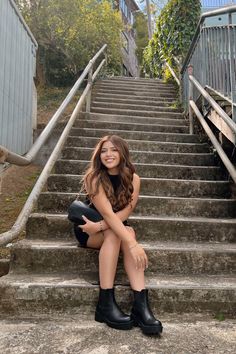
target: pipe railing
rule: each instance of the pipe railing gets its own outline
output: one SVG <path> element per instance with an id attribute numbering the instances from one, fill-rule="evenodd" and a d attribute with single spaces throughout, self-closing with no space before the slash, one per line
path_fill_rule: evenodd
<path id="1" fill-rule="evenodd" d="M 8 162 L 9 163 L 23 166 L 24 165 L 29 165 L 35 158 L 37 154 L 48 138 L 51 134 L 54 128 L 60 119 L 63 113 L 73 98 L 87 75 L 89 75 L 89 82 L 91 83 L 93 68 L 95 62 L 100 55 L 105 52 L 107 45 L 105 44 L 89 62 L 85 69 L 72 88 L 62 103 L 40 135 L 31 148 L 28 153 L 24 156 L 22 156 L 10 151 L 4 147 L 0 145 L 0 163 Z M 89 111 L 90 100 L 88 100 L 87 105 L 87 111 Z"/>
<path id="2" fill-rule="evenodd" d="M 180 73 L 180 80 L 177 75 L 167 62 L 165 62 L 175 80 L 179 84 L 181 93 L 183 89 L 183 100 L 186 110 L 188 107 L 189 121 L 189 133 L 193 135 L 193 113 L 195 113 L 208 136 L 233 180 L 236 184 L 236 169 L 230 161 L 202 115 L 195 102 L 200 98 L 205 99 L 229 128 L 233 136 L 236 137 L 236 79 L 235 75 L 236 69 L 236 26 L 232 24 L 232 13 L 236 13 L 236 6 L 230 6 L 205 13 L 201 16 L 197 29 Z M 224 111 L 205 89 L 205 87 L 211 88 L 215 92 L 219 92 L 221 97 L 225 97 L 232 107 L 232 118 Z M 206 18 L 223 14 L 228 14 L 228 26 L 206 27 L 202 27 Z M 193 66 L 195 75 L 193 77 Z M 178 61 L 174 58 L 175 61 L 178 65 Z"/>
<path id="3" fill-rule="evenodd" d="M 78 88 L 78 82 L 82 84 L 81 77 L 85 78 L 88 72 L 90 72 L 90 79 L 87 84 L 87 85 L 79 99 L 77 104 L 58 141 L 43 170 L 40 175 L 16 221 L 10 230 L 1 234 L 0 235 L 0 246 L 6 245 L 7 243 L 11 242 L 18 237 L 18 236 L 24 229 L 27 221 L 44 186 L 53 168 L 55 163 L 59 157 L 62 149 L 78 114 L 81 109 L 84 102 L 88 94 L 91 92 L 92 84 L 102 67 L 106 63 L 105 58 L 98 67 L 96 71 L 92 75 L 93 66 L 97 58 L 103 53 L 106 48 L 106 45 L 104 45 L 89 63 L 85 70 L 86 71 L 86 75 L 83 72 L 78 81 L 76 87 Z M 72 90 L 75 91 L 75 86 L 74 86 Z M 35 149 L 34 155 L 38 149 Z M 39 146 L 39 143 L 36 145 Z"/>
<path id="4" fill-rule="evenodd" d="M 233 5 L 205 13 L 202 15 L 189 50 L 184 62 L 181 72 L 184 90 L 183 91 L 183 102 L 185 109 L 187 109 L 188 103 L 188 90 L 189 80 L 187 70 L 189 64 L 193 65 L 194 69 L 194 75 L 203 88 L 207 86 L 213 90 L 220 93 L 225 99 L 230 101 L 232 110 L 232 118 L 236 123 L 236 79 L 235 75 L 236 69 L 236 25 L 232 20 L 232 14 L 236 12 L 236 5 Z M 226 15 L 227 21 L 227 25 L 205 26 L 204 22 L 206 19 L 218 15 Z M 195 102 L 200 94 L 194 86 L 193 96 Z"/>

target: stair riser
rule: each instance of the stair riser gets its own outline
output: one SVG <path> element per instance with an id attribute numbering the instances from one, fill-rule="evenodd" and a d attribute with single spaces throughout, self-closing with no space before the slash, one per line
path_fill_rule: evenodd
<path id="1" fill-rule="evenodd" d="M 91 113 L 87 114 L 84 112 L 80 112 L 79 115 L 79 119 L 76 121 L 78 122 L 82 119 L 92 119 L 98 121 L 107 121 L 117 123 L 129 123 L 134 124 L 132 123 L 146 124 L 146 125 L 150 124 L 154 124 L 170 126 L 177 126 L 182 128 L 182 127 L 186 129 L 187 125 L 187 121 L 183 119 L 173 119 L 163 118 L 145 117 L 145 118 L 141 116 L 138 117 L 130 115 L 120 115 L 114 114 L 116 115 L 108 114 L 101 114 Z M 76 123 L 75 121 L 75 125 L 76 127 Z"/>
<path id="2" fill-rule="evenodd" d="M 186 155 L 175 153 L 177 154 L 169 153 L 156 153 L 140 151 L 130 151 L 132 159 L 135 163 L 149 163 L 151 160 L 153 164 L 181 165 L 185 165 L 192 166 L 194 158 L 194 165 L 197 166 L 205 166 L 203 165 L 211 166 L 215 165 L 214 157 L 213 154 L 184 154 Z M 65 159 L 84 160 L 89 161 L 92 155 L 93 149 L 91 148 L 81 148 L 65 147 L 62 152 L 62 158 Z"/>
<path id="3" fill-rule="evenodd" d="M 141 92 L 137 90 L 136 91 L 117 89 L 100 88 L 98 89 L 93 89 L 93 96 L 100 95 L 104 96 L 108 95 L 117 96 L 127 97 L 131 97 L 134 99 L 140 97 L 140 96 L 144 98 L 144 99 L 148 99 L 153 98 L 157 100 L 160 100 L 165 97 L 169 99 L 176 100 L 178 96 L 174 93 L 170 93 L 169 91 L 162 92 L 147 92 L 143 91 L 141 94 Z"/>
<path id="4" fill-rule="evenodd" d="M 135 230 L 137 239 L 143 242 L 154 241 L 193 242 L 236 242 L 236 232 L 235 234 L 236 223 L 224 222 L 217 221 L 213 222 L 206 222 L 197 220 L 193 221 L 183 220 L 177 220 L 173 219 L 169 220 L 164 218 L 155 220 L 141 219 L 130 218 L 129 223 Z M 66 215 L 60 215 L 40 217 L 32 215 L 28 221 L 26 230 L 27 238 L 32 239 L 59 240 L 67 240 L 74 241 L 75 239 L 73 228 L 73 224 L 69 222 Z"/>
<path id="5" fill-rule="evenodd" d="M 98 95 L 93 95 L 92 98 L 92 103 L 97 102 L 97 103 L 108 104 L 108 103 L 113 104 L 119 104 L 123 105 L 124 104 L 135 105 L 139 105 L 152 107 L 168 107 L 175 106 L 175 102 L 171 99 L 154 100 L 134 99 L 127 97 L 129 98 L 122 98 L 124 99 L 119 98 L 115 98 L 107 96 L 105 97 Z"/>
<path id="6" fill-rule="evenodd" d="M 162 215 L 169 216 L 182 216 L 211 217 L 236 217 L 236 201 L 226 200 L 182 199 L 160 198 L 156 198 L 140 197 L 139 202 L 135 210 L 135 215 L 154 216 L 158 216 Z M 39 198 L 38 203 L 39 211 L 58 212 L 66 212 L 71 202 L 76 198 L 77 194 L 73 193 L 58 194 L 52 193 L 42 193 Z"/>
<path id="7" fill-rule="evenodd" d="M 138 88 L 132 87 L 134 88 L 124 87 L 117 87 L 111 86 L 105 85 L 107 86 L 94 87 L 93 90 L 93 94 L 96 94 L 97 92 L 122 93 L 124 96 L 125 94 L 132 95 L 141 95 L 145 97 L 153 96 L 154 97 L 161 97 L 160 95 L 166 94 L 168 98 L 169 97 L 174 97 L 177 99 L 178 96 L 176 91 L 171 89 L 168 89 L 164 88 L 160 90 L 156 89 L 145 89 L 145 88 L 141 90 Z"/>
<path id="8" fill-rule="evenodd" d="M 189 144 L 187 143 L 183 144 L 179 143 L 159 142 L 149 141 L 129 140 L 128 143 L 130 149 L 133 150 L 145 151 L 162 152 L 170 152 L 193 153 L 209 153 L 209 146 L 206 144 Z M 99 138 L 85 137 L 79 136 L 81 137 L 75 137 L 69 136 L 66 142 L 66 146 L 81 147 L 87 147 L 94 148 L 99 141 Z"/>
<path id="9" fill-rule="evenodd" d="M 71 311 L 72 315 L 78 313 L 94 313 L 98 298 L 99 287 L 92 284 L 86 287 L 80 288 L 75 286 L 71 287 L 67 286 L 62 283 L 55 286 L 39 286 L 23 287 L 19 285 L 7 288 L 2 285 L 1 292 L 0 312 L 14 315 L 12 314 L 41 313 L 47 314 L 52 311 Z M 154 313 L 162 314 L 167 313 L 209 313 L 213 315 L 219 314 L 223 314 L 234 317 L 236 305 L 236 292 L 232 289 L 195 289 L 183 288 L 179 289 L 171 288 L 161 288 L 157 287 L 149 289 L 150 302 Z M 118 286 L 116 289 L 116 297 L 117 301 L 124 311 L 130 312 L 132 304 L 133 297 L 129 287 L 122 287 Z"/>
<path id="10" fill-rule="evenodd" d="M 160 92 L 159 96 L 155 96 L 151 95 L 147 96 L 141 95 L 143 94 L 137 95 L 135 95 L 127 93 L 119 93 L 111 92 L 108 90 L 107 92 L 103 92 L 95 91 L 97 92 L 92 91 L 92 99 L 97 98 L 108 99 L 112 99 L 116 100 L 117 99 L 128 100 L 132 100 L 136 102 L 141 102 L 145 101 L 154 102 L 162 101 L 167 103 L 171 102 L 172 103 L 176 102 L 176 95 L 161 94 Z"/>
<path id="11" fill-rule="evenodd" d="M 141 188 L 140 195 L 148 195 L 182 197 L 194 197 L 198 198 L 205 197 L 230 197 L 230 192 L 228 182 L 218 183 L 195 181 L 191 181 L 161 180 L 155 179 L 151 180 L 141 179 Z M 55 176 L 50 176 L 47 183 L 48 189 L 49 191 L 72 192 L 78 192 L 78 187 L 81 182 L 80 176 L 57 175 Z"/>
<path id="12" fill-rule="evenodd" d="M 111 130 L 105 129 L 95 130 L 83 128 L 72 128 L 70 135 L 73 136 L 97 137 L 102 137 L 106 135 L 118 135 L 124 139 L 143 140 L 166 142 L 190 143 L 199 143 L 199 137 L 195 135 L 174 134 L 170 134 L 166 133 L 166 134 L 155 132 L 150 132 L 126 131 L 110 129 Z"/>
<path id="13" fill-rule="evenodd" d="M 96 83 L 94 87 L 96 88 L 101 87 L 109 86 L 110 87 L 127 87 L 131 89 L 141 89 L 141 88 L 148 91 L 149 89 L 158 90 L 168 89 L 171 90 L 176 91 L 176 89 L 173 85 L 165 83 L 154 83 L 136 82 L 132 82 L 130 83 L 126 81 L 119 81 L 103 80 L 101 81 Z"/>
<path id="14" fill-rule="evenodd" d="M 189 129 L 186 127 L 178 126 L 158 125 L 136 124 L 122 123 L 108 122 L 110 121 L 105 122 L 87 121 L 81 120 L 77 120 L 74 125 L 74 128 L 81 128 L 106 129 L 123 130 L 136 131 L 159 132 L 172 133 L 170 134 L 177 133 L 188 134 Z"/>
<path id="15" fill-rule="evenodd" d="M 189 166 L 161 165 L 140 165 L 136 164 L 136 171 L 140 177 L 153 178 L 179 179 L 202 180 L 218 180 L 222 179 L 221 173 L 218 167 L 193 167 Z M 71 174 L 82 175 L 88 165 L 88 161 L 58 160 L 55 165 L 55 173 L 60 174 Z"/>
<path id="16" fill-rule="evenodd" d="M 75 245 L 74 247 L 64 248 L 63 247 L 57 248 L 46 248 L 42 247 L 36 248 L 28 248 L 16 247 L 12 250 L 11 273 L 13 270 L 15 274 L 27 273 L 50 274 L 60 273 L 65 274 L 74 274 L 83 275 L 83 273 L 98 273 L 98 251 L 90 249 L 85 250 Z M 213 275 L 222 274 L 236 274 L 236 252 L 223 252 L 219 253 L 212 251 L 205 251 L 205 252 L 189 250 L 180 251 L 176 250 L 151 250 L 145 249 L 148 259 L 148 268 L 145 272 L 146 276 L 154 274 L 157 275 L 186 275 L 193 274 L 197 275 L 204 274 L 209 274 Z M 125 276 L 122 255 L 118 262 L 117 275 Z"/>
<path id="17" fill-rule="evenodd" d="M 107 102 L 109 103 L 98 102 L 94 99 L 92 102 L 92 107 L 96 110 L 97 108 L 101 109 L 103 108 L 120 109 L 134 110 L 143 111 L 147 111 L 166 112 L 172 112 L 170 113 L 177 112 L 182 112 L 182 110 L 178 108 L 176 108 L 169 106 L 163 106 L 157 105 L 159 106 L 147 105 L 139 105 L 139 102 L 136 102 L 136 104 L 124 103 L 126 102 L 121 103 L 117 103 Z"/>
<path id="18" fill-rule="evenodd" d="M 91 112 L 94 112 L 104 114 L 114 114 L 125 115 L 129 114 L 132 116 L 136 116 L 160 118 L 165 118 L 180 119 L 183 117 L 182 113 L 169 112 L 163 111 L 145 111 L 122 109 L 103 108 L 95 107 L 91 106 Z"/>

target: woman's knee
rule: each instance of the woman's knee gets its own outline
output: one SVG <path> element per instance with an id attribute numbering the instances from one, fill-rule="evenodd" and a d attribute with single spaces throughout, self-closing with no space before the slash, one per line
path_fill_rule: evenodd
<path id="1" fill-rule="evenodd" d="M 119 246 L 120 248 L 121 242 L 121 241 L 117 235 L 110 229 L 108 229 L 104 231 L 104 242 L 113 244 L 114 245 Z"/>

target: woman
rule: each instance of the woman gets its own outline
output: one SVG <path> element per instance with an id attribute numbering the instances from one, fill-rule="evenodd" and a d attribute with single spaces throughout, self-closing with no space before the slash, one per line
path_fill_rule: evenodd
<path id="1" fill-rule="evenodd" d="M 92 203 L 91 207 L 95 208 L 103 216 L 103 220 L 99 222 L 93 222 L 84 217 L 85 224 L 79 226 L 75 225 L 75 234 L 81 246 L 91 248 L 100 249 L 99 256 L 99 269 L 100 287 L 99 300 L 96 308 L 95 321 L 104 322 L 111 327 L 119 329 L 130 329 L 133 325 L 141 327 L 143 333 L 156 334 L 162 332 L 162 326 L 161 322 L 155 319 L 149 307 L 148 300 L 148 292 L 145 288 L 145 283 L 144 272 L 148 265 L 148 259 L 143 249 L 136 240 L 134 230 L 127 224 L 127 219 L 134 209 L 138 200 L 140 185 L 140 178 L 136 173 L 133 165 L 130 160 L 129 152 L 127 143 L 121 138 L 115 135 L 103 137 L 96 146 L 89 167 L 84 176 L 83 181 L 83 188 L 87 194 L 88 200 Z M 134 293 L 134 299 L 131 316 L 126 315 L 118 306 L 115 300 L 114 293 L 114 282 L 120 249 L 123 251 L 124 266 Z"/>

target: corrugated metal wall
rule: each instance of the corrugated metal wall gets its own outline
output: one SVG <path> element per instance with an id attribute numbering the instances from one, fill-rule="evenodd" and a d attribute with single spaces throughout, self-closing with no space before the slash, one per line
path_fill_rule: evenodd
<path id="1" fill-rule="evenodd" d="M 32 110 L 33 84 L 33 78 L 35 74 L 36 58 L 36 47 L 37 45 L 12 0 L 0 0 L 0 144 L 6 147 L 10 150 L 19 154 L 23 154 L 27 152 L 32 144 L 33 131 Z"/>

